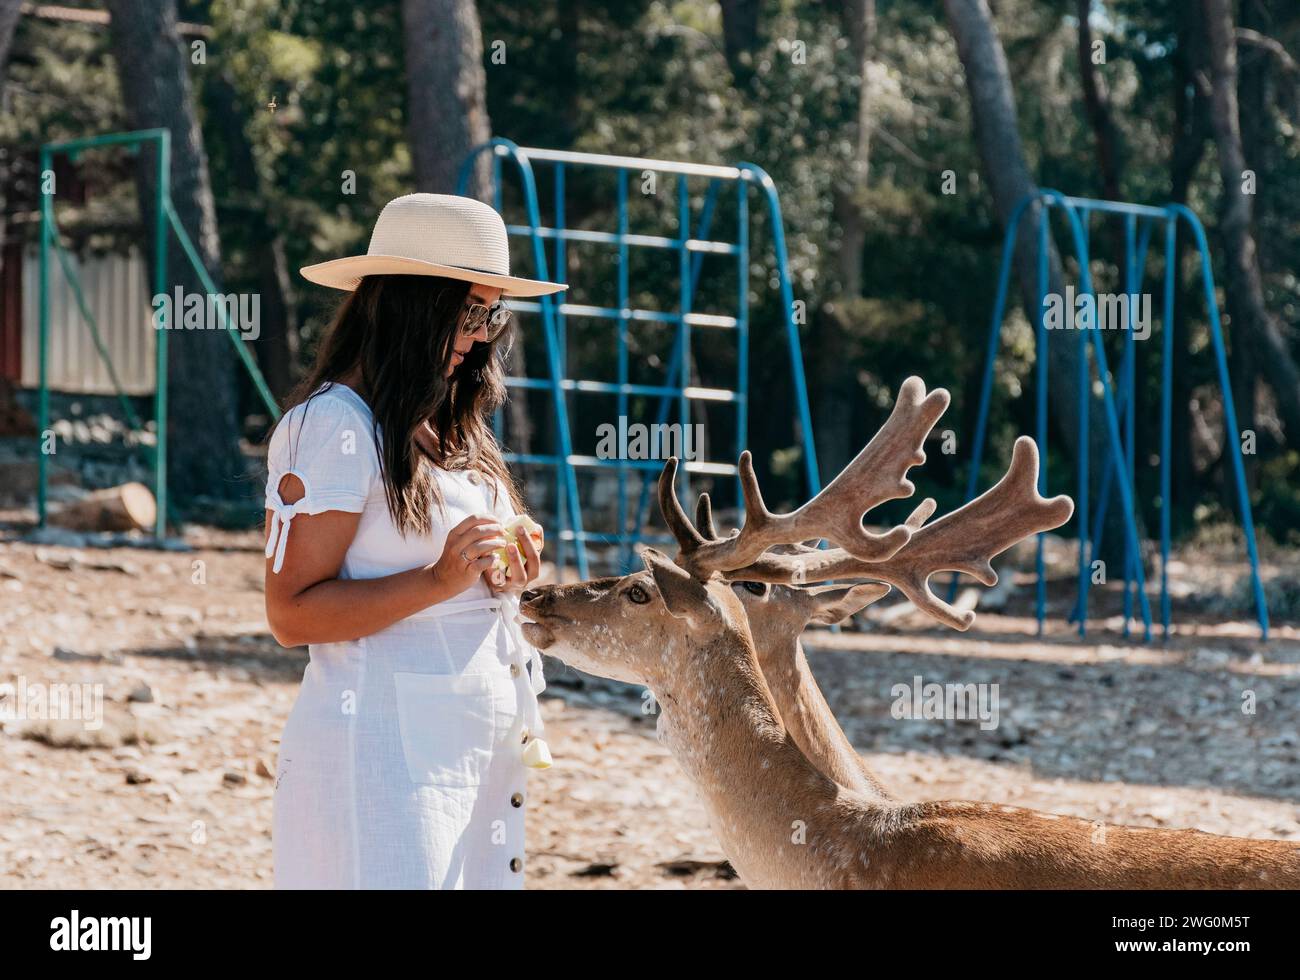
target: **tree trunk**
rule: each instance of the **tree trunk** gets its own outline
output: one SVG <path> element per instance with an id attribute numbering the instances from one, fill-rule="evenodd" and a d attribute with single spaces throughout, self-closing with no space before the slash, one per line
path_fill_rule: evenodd
<path id="1" fill-rule="evenodd" d="M 852 159 L 833 190 L 833 208 L 840 235 L 834 260 L 838 281 L 814 319 L 817 328 L 808 335 L 808 362 L 818 383 L 812 389 L 817 422 L 815 433 L 819 467 L 828 479 L 841 470 L 854 456 L 852 425 L 856 403 L 853 361 L 846 356 L 853 319 L 852 301 L 863 294 L 862 266 L 866 229 L 864 202 L 870 170 L 871 106 L 869 84 L 869 65 L 876 38 L 876 0 L 848 0 L 841 9 L 842 23 L 849 40 L 858 85 L 855 113 L 844 129 L 844 136 L 852 147 Z"/>
<path id="2" fill-rule="evenodd" d="M 824 486 L 852 459 L 852 428 L 855 407 L 861 402 L 860 390 L 856 390 L 853 359 L 848 355 L 853 305 L 849 297 L 832 297 L 814 310 L 804 346 L 809 385 L 810 408 L 816 421 L 813 433 L 819 469 Z"/>
<path id="3" fill-rule="evenodd" d="M 557 16 L 558 26 L 563 43 L 559 46 L 560 54 L 555 69 L 555 81 L 556 105 L 553 123 L 557 136 L 556 148 L 571 149 L 580 135 L 578 128 L 582 123 L 583 115 L 578 101 L 582 92 L 582 81 L 579 69 L 580 41 L 581 37 L 580 22 L 581 4 L 577 2 L 566 2 L 558 5 Z"/>
<path id="4" fill-rule="evenodd" d="M 214 204 L 202 136 L 194 113 L 192 93 L 177 25 L 175 0 L 141 4 L 126 0 L 109 0 L 111 41 L 128 122 L 132 129 L 164 128 L 171 132 L 171 198 L 178 216 L 215 285 L 220 289 L 219 246 Z M 168 478 L 171 491 L 179 495 L 228 495 L 245 475 L 240 451 L 235 355 L 225 331 L 171 329 L 169 335 L 168 399 Z M 167 288 L 179 285 L 188 294 L 207 295 L 173 235 L 169 233 Z M 152 236 L 157 157 L 151 153 L 140 154 L 137 183 L 144 226 Z"/>
<path id="5" fill-rule="evenodd" d="M 408 127 L 416 187 L 422 192 L 455 193 L 458 170 L 469 150 L 491 138 L 491 129 L 486 104 L 486 79 L 480 22 L 473 0 L 403 0 L 402 8 L 408 93 Z M 490 200 L 491 171 L 489 154 L 478 155 L 465 193 L 486 202 Z"/>
<path id="6" fill-rule="evenodd" d="M 293 367 L 296 355 L 298 337 L 291 283 L 283 246 L 283 238 L 270 221 L 264 206 L 265 197 L 247 134 L 247 118 L 235 89 L 225 77 L 215 74 L 208 80 L 206 104 L 219 131 L 224 133 L 238 219 L 245 227 L 253 265 L 257 272 L 260 301 L 260 334 L 253 347 L 260 367 L 273 393 L 278 397 L 287 396 L 293 385 Z"/>
<path id="7" fill-rule="evenodd" d="M 760 0 L 721 0 L 721 9 L 725 57 L 732 72 L 734 85 L 744 87 L 753 76 L 753 54 L 759 43 L 760 33 L 759 24 L 762 4 Z"/>
<path id="8" fill-rule="evenodd" d="M 1202 90 L 1205 57 L 1204 33 L 1199 26 L 1199 7 L 1194 3 L 1177 8 L 1177 41 L 1174 53 L 1174 128 L 1170 161 L 1170 201 L 1187 205 L 1192 180 L 1202 158 L 1210 132 L 1208 117 L 1208 92 Z M 1192 445 L 1193 423 L 1192 410 L 1193 384 L 1188 309 L 1202 303 L 1200 290 L 1187 291 L 1185 287 L 1188 258 L 1192 245 L 1190 233 L 1184 229 L 1178 236 L 1173 269 L 1174 291 L 1171 444 L 1171 487 L 1192 488 L 1197 482 Z M 1171 506 L 1171 523 L 1176 532 L 1191 526 L 1192 502 L 1185 493 L 1176 493 Z"/>
<path id="9" fill-rule="evenodd" d="M 1252 48 L 1240 59 L 1238 87 L 1242 148 L 1245 165 L 1257 174 L 1272 173 L 1271 162 L 1266 156 L 1269 119 L 1267 89 L 1270 59 L 1266 52 Z M 1254 344 L 1234 344 L 1232 352 L 1232 386 L 1239 428 L 1243 431 L 1254 431 L 1259 436 L 1256 413 L 1259 368 Z M 1244 27 L 1258 29 L 1266 25 L 1265 13 L 1259 0 L 1241 0 L 1241 19 Z M 1248 482 L 1252 491 L 1258 487 L 1258 454 L 1244 457 Z M 1267 265 L 1263 238 L 1256 227 L 1252 232 L 1256 237 L 1261 277 Z"/>
<path id="10" fill-rule="evenodd" d="M 1029 174 L 1021 143 L 1007 61 L 986 0 L 944 0 L 950 27 L 955 38 L 970 97 L 977 145 L 986 179 L 1002 224 L 1006 226 L 1017 203 L 1025 196 L 1039 190 Z M 1066 331 L 1048 339 L 1049 400 L 1051 411 L 1059 423 L 1062 437 L 1071 455 L 1077 452 L 1079 414 L 1078 339 L 1074 332 Z M 1032 204 L 1020 221 L 1016 247 L 1016 265 L 1024 308 L 1030 323 L 1037 323 L 1041 314 L 1037 268 L 1039 203 Z M 1047 290 L 1052 293 L 1063 294 L 1062 261 L 1053 243 L 1049 242 Z M 1096 434 L 1101 427 L 1100 413 L 1094 410 L 1091 431 Z"/>
<path id="11" fill-rule="evenodd" d="M 862 265 L 866 226 L 863 210 L 863 196 L 867 190 L 870 167 L 871 129 L 871 104 L 869 84 L 869 66 L 876 35 L 876 0 L 847 0 L 841 10 L 844 28 L 849 40 L 858 81 L 858 94 L 855 116 L 847 128 L 846 135 L 853 148 L 853 156 L 848 171 L 834 189 L 834 210 L 841 234 L 837 258 L 840 292 L 849 296 L 862 295 Z"/>
<path id="12" fill-rule="evenodd" d="M 760 27 L 762 0 L 720 0 L 721 18 L 725 57 L 731 72 L 732 91 L 738 108 L 743 109 L 752 97 L 751 83 L 754 75 L 754 57 L 762 38 Z M 782 363 L 780 349 L 774 343 L 770 351 L 764 345 L 772 338 L 760 332 L 754 335 L 750 361 L 750 392 L 763 391 L 773 404 L 793 404 L 793 395 L 787 370 L 778 370 L 777 365 Z M 785 445 L 801 445 L 802 434 L 797 420 L 791 422 L 792 414 L 767 412 L 758 407 L 758 400 L 751 396 L 748 409 L 749 439 L 752 444 Z M 755 462 L 760 481 L 765 485 L 772 485 L 771 456 L 760 453 Z M 811 375 L 813 362 L 809 356 L 807 332 L 803 339 L 805 370 Z M 740 495 L 737 489 L 733 506 L 740 506 Z M 781 314 L 778 304 L 778 315 L 790 316 L 789 310 Z M 820 419 L 814 437 L 821 430 Z M 715 506 L 722 501 L 715 495 Z M 810 402 L 815 395 L 809 391 Z"/>
<path id="13" fill-rule="evenodd" d="M 2 97 L 6 78 L 8 60 L 13 37 L 19 17 L 22 5 L 22 0 L 0 0 L 0 97 Z"/>
<path id="14" fill-rule="evenodd" d="M 1075 0 L 1079 27 L 1077 33 L 1077 54 L 1086 114 L 1093 134 L 1098 168 L 1101 178 L 1100 195 L 1103 200 L 1122 201 L 1121 178 L 1121 141 L 1119 129 L 1115 122 L 1107 87 L 1092 58 L 1093 36 L 1088 18 L 1092 0 Z M 1120 283 L 1124 282 L 1125 233 L 1123 221 L 1114 216 L 1103 216 L 1103 228 L 1119 271 Z M 1135 349 L 1139 359 L 1145 353 L 1141 344 Z M 1096 255 L 1096 249 L 1090 244 L 1090 255 Z M 1137 408 L 1140 414 L 1143 407 L 1139 404 Z"/>
<path id="15" fill-rule="evenodd" d="M 1203 0 L 1202 6 L 1211 70 L 1211 116 L 1219 159 L 1223 191 L 1220 230 L 1224 243 L 1226 274 L 1225 288 L 1233 335 L 1244 346 L 1252 347 L 1263 378 L 1272 389 L 1286 431 L 1291 440 L 1300 437 L 1300 373 L 1280 326 L 1267 308 L 1253 227 L 1253 195 L 1243 192 L 1244 172 L 1249 168 L 1243 150 L 1237 91 L 1237 50 L 1230 0 Z M 1229 433 L 1231 439 L 1240 439 L 1240 433 Z"/>
<path id="16" fill-rule="evenodd" d="M 950 28 L 957 42 L 971 101 L 977 146 L 998 214 L 1005 228 L 1018 201 L 1039 189 L 1031 178 L 1019 134 L 1013 90 L 1005 54 L 986 0 L 944 0 Z M 1049 410 L 1069 456 L 1076 459 L 1079 451 L 1080 337 L 1078 331 L 1048 331 L 1047 360 Z M 1024 307 L 1030 323 L 1037 324 L 1041 315 L 1038 281 L 1038 218 L 1043 206 L 1036 201 L 1023 214 L 1018 228 L 1015 259 Z M 1110 444 L 1101 400 L 1091 397 L 1088 402 L 1089 486 L 1095 490 Z M 1095 555 L 1114 568 L 1121 567 L 1124 544 L 1123 508 L 1116 495 L 1116 503 L 1108 509 L 1101 552 Z M 1059 253 L 1049 238 L 1047 292 L 1063 295 L 1064 274 Z M 1139 540 L 1145 535 L 1140 505 L 1134 516 Z"/>
<path id="17" fill-rule="evenodd" d="M 4 93 L 9 55 L 23 0 L 0 0 L 0 110 L 5 110 Z M 0 264 L 3 263 L 3 244 L 6 237 L 7 191 L 8 185 L 7 160 L 0 160 Z"/>
<path id="18" fill-rule="evenodd" d="M 1098 163 L 1102 179 L 1102 197 L 1108 200 L 1120 200 L 1120 151 L 1118 130 L 1114 121 L 1107 89 L 1092 60 L 1093 37 L 1088 17 L 1092 0 L 1076 0 L 1079 23 L 1078 34 L 1078 53 L 1081 81 L 1086 111 L 1096 144 Z"/>

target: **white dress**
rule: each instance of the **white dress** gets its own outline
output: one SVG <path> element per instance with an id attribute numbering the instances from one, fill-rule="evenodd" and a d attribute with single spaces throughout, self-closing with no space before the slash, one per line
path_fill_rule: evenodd
<path id="1" fill-rule="evenodd" d="M 277 888 L 523 888 L 525 850 L 524 819 L 528 801 L 523 746 L 543 733 L 537 695 L 544 686 L 539 653 L 525 641 L 515 621 L 519 601 L 513 596 L 494 597 L 482 579 L 458 596 L 356 641 L 312 645 L 300 692 L 282 733 L 276 774 L 273 826 L 274 881 Z M 494 496 L 486 474 L 436 470 L 446 512 L 434 506 L 432 534 L 403 537 L 392 522 L 383 491 L 370 409 L 352 389 L 334 383 L 285 415 L 272 437 L 268 457 L 267 508 L 273 512 L 267 550 L 278 573 L 294 515 L 336 510 L 362 513 L 358 531 L 345 556 L 340 579 L 371 579 L 437 561 L 449 530 L 472 513 L 492 513 L 504 520 L 514 513 L 504 486 Z M 296 473 L 307 490 L 301 501 L 285 506 L 277 490 L 286 473 Z"/>

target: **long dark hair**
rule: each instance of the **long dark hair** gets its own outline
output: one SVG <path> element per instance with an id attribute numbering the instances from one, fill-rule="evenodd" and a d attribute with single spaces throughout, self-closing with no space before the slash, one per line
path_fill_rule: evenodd
<path id="1" fill-rule="evenodd" d="M 290 397 L 288 408 L 308 400 L 323 384 L 339 381 L 359 365 L 366 398 L 375 421 L 381 469 L 389 511 L 401 533 L 427 534 L 432 528 L 432 505 L 444 506 L 431 465 L 447 470 L 477 469 L 501 480 L 517 513 L 526 512 L 521 496 L 505 464 L 488 419 L 506 398 L 504 355 L 513 341 L 514 321 L 492 343 L 476 343 L 450 377 L 445 377 L 454 347 L 454 332 L 471 284 L 463 280 L 413 275 L 374 275 L 361 278 L 360 285 L 343 300 L 322 338 L 313 368 Z M 435 450 L 432 457 L 416 440 L 416 433 L 427 420 L 434 433 Z"/>

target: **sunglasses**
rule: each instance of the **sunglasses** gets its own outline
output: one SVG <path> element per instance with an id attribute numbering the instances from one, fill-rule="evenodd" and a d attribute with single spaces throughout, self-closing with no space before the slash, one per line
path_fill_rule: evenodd
<path id="1" fill-rule="evenodd" d="M 483 324 L 487 324 L 486 341 L 491 342 L 497 339 L 503 333 L 510 321 L 512 314 L 509 308 L 500 300 L 490 306 L 475 302 L 468 302 L 462 308 L 464 316 L 460 329 L 462 336 L 467 337 L 475 335 Z"/>

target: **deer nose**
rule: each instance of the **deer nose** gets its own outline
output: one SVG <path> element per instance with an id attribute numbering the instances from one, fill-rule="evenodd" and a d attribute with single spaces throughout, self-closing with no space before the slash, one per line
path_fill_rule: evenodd
<path id="1" fill-rule="evenodd" d="M 520 602 L 528 602 L 541 597 L 543 593 L 541 589 L 537 588 L 528 589 L 521 593 L 520 598 Z"/>

